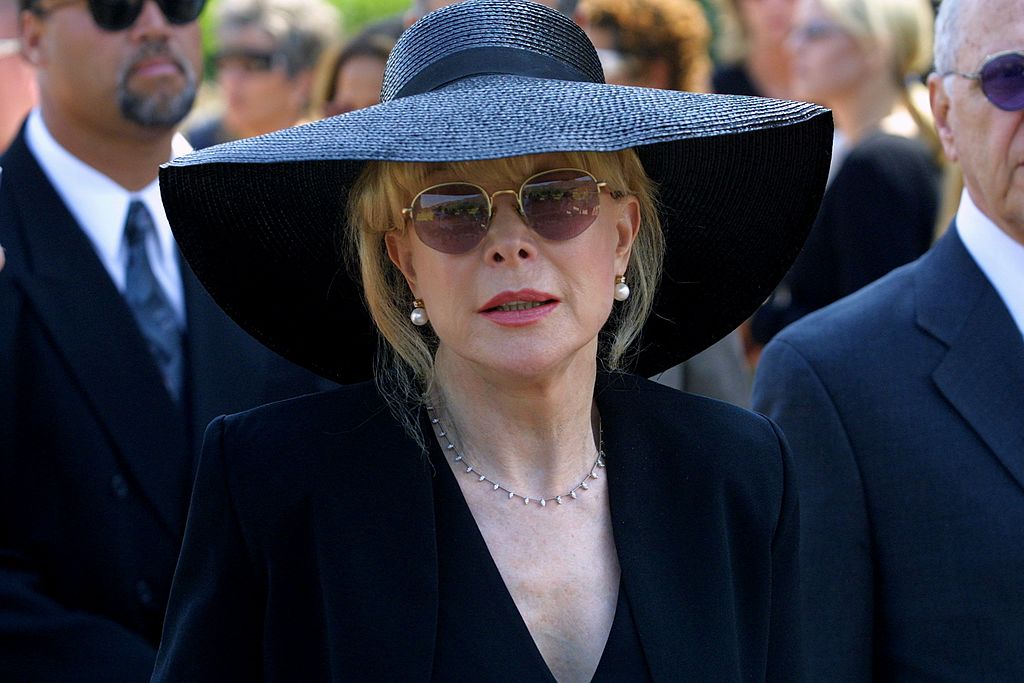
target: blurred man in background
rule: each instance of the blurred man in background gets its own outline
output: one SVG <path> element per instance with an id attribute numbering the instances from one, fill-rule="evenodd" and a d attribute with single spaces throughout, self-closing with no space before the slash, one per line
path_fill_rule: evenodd
<path id="1" fill-rule="evenodd" d="M 18 0 L 0 0 L 0 154 L 6 149 L 15 136 L 25 117 L 37 98 L 37 91 L 33 72 L 30 64 L 22 58 L 20 40 L 18 36 Z"/>
<path id="2" fill-rule="evenodd" d="M 192 106 L 200 70 L 199 0 L 129 1 L 21 0 L 22 53 L 37 68 L 40 102 L 0 161 L 0 240 L 7 257 L 0 285 L 0 681 L 149 681 L 170 583 L 182 537 L 195 463 L 206 424 L 216 416 L 316 388 L 320 383 L 257 344 L 219 310 L 179 258 L 159 196 L 158 167 L 188 146 L 173 132 Z"/>

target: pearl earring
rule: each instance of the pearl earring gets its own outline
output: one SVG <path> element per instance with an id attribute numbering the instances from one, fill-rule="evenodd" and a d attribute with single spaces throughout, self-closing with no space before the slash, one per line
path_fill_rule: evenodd
<path id="1" fill-rule="evenodd" d="M 417 326 L 425 326 L 429 319 L 426 311 L 424 307 L 424 302 L 420 299 L 416 299 L 413 303 L 414 307 L 410 315 L 410 319 L 413 324 Z"/>
<path id="2" fill-rule="evenodd" d="M 626 282 L 624 275 L 617 275 L 615 278 L 614 299 L 618 301 L 625 301 L 630 295 L 630 289 Z"/>

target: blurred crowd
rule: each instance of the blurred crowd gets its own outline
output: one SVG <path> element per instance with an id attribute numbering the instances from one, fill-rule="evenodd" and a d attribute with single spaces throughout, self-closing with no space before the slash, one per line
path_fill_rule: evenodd
<path id="1" fill-rule="evenodd" d="M 574 18 L 595 44 L 609 84 L 806 100 L 831 108 L 835 124 L 832 166 L 820 213 L 797 262 L 758 312 L 724 341 L 656 379 L 678 388 L 750 407 L 756 371 L 764 348 L 793 323 L 852 294 L 925 254 L 945 233 L 961 202 L 964 181 L 934 120 L 926 79 L 933 66 L 935 7 L 927 0 L 552 0 L 545 3 Z M 0 182 L 6 184 L 28 152 L 53 147 L 39 120 L 39 102 L 53 110 L 94 107 L 98 113 L 77 133 L 55 116 L 50 133 L 72 154 L 54 153 L 45 175 L 58 188 L 40 200 L 52 207 L 66 200 L 80 224 L 96 223 L 84 213 L 96 207 L 59 179 L 80 172 L 80 158 L 95 169 L 124 168 L 116 154 L 139 164 L 139 170 L 106 173 L 127 189 L 115 204 L 126 212 L 141 195 L 168 250 L 171 236 L 156 194 L 156 168 L 172 154 L 271 132 L 378 104 L 386 60 L 402 31 L 422 15 L 448 2 L 417 0 L 405 12 L 352 29 L 328 0 L 221 0 L 211 4 L 211 56 L 193 111 L 191 98 L 169 128 L 112 124 L 115 78 L 95 80 L 87 66 L 76 72 L 61 67 L 58 60 L 91 59 L 88 45 L 74 51 L 50 40 L 42 18 L 56 18 L 63 3 L 49 0 L 0 0 L 0 151 L 8 149 Z M 199 394 L 203 379 L 161 377 L 168 387 L 182 386 L 183 403 L 160 398 L 158 409 L 188 427 L 177 457 L 191 464 L 206 419 L 256 402 L 321 388 L 325 383 L 275 357 L 264 358 L 231 335 L 204 337 L 203 322 L 182 316 L 203 307 L 188 278 L 155 241 L 147 248 L 152 280 L 172 283 L 166 306 L 195 358 L 206 351 L 210 365 L 239 361 L 221 381 L 234 387 L 259 378 L 261 389 L 217 400 Z M 111 590 L 96 601 L 133 603 L 86 627 L 85 647 L 106 630 L 126 640 L 142 671 L 151 657 L 175 555 L 167 539 L 152 557 L 164 556 L 160 567 L 133 560 L 124 572 L 134 577 L 130 597 Z M 39 373 L 41 385 L 78 361 L 101 367 L 74 373 L 76 382 L 127 391 L 139 389 L 122 366 L 111 369 L 116 351 L 98 352 L 112 337 L 101 312 L 68 319 L 97 327 L 87 347 L 73 342 L 80 357 L 16 370 Z M 770 396 L 762 378 L 758 408 L 785 422 L 840 420 Z M 180 528 L 189 468 L 152 485 L 178 487 L 151 535 Z M 98 427 L 45 443 L 45 457 L 89 440 L 119 442 L 122 426 Z M 127 498 L 136 479 L 113 467 L 103 471 L 104 504 Z M 75 579 L 49 576 L 50 600 L 38 610 L 60 612 L 76 593 Z M 99 398 L 82 407 L 67 402 L 48 408 L 48 419 L 113 411 Z M 0 569 L 31 585 L 34 569 L 26 557 L 5 558 L 0 547 Z M 132 30 L 146 30 L 146 20 L 159 25 L 164 6 L 145 2 Z M 1008 470 L 1019 474 L 1024 457 L 1024 437 L 1017 428 Z M 809 506 L 844 505 L 846 492 L 829 490 Z M 76 250 L 90 244 L 102 256 L 105 236 L 74 237 Z M 66 320 L 24 334 L 60 338 Z M 113 197 L 104 182 L 90 178 L 82 193 Z M 110 419 L 114 424 L 152 422 L 136 410 Z M 8 267 L 21 268 L 22 260 L 5 230 Z M 182 60 L 199 62 L 198 30 L 184 50 Z M 42 419 L 16 429 L 36 436 L 51 429 Z M 156 31 L 181 32 L 193 25 L 169 19 Z M 0 408 L 22 416 L 33 408 L 9 405 L 0 395 Z M 134 276 L 123 269 L 109 277 L 120 288 Z M 138 355 L 163 347 L 164 341 L 151 336 Z M 73 631 L 80 614 L 70 612 L 60 628 Z M 878 541 L 864 528 L 856 542 L 866 547 Z M 869 633 L 827 644 L 840 650 Z M 146 451 L 153 435 L 142 434 L 139 445 L 124 448 Z M 89 295 L 107 296 L 115 292 L 108 281 Z M 137 68 L 162 69 L 161 54 Z M 17 209 L 0 207 L 0 220 L 11 220 Z M 855 465 L 835 463 L 850 468 L 850 479 L 860 486 Z M 10 445 L 11 434 L 0 434 L 0 450 Z M 40 259 L 25 239 L 20 251 Z M 835 583 L 843 583 L 842 567 L 833 566 Z M 113 512 L 86 535 L 110 524 Z M 52 483 L 64 501 L 70 489 Z M 781 383 L 795 380 L 783 373 L 771 377 Z M 22 548 L 46 542 L 32 537 Z M 23 381 L 3 374 L 0 382 Z M 1018 577 L 1013 591 L 1024 596 Z M 979 65 L 958 64 L 960 72 Z M 1018 615 L 1017 636 L 1024 636 Z"/>
<path id="2" fill-rule="evenodd" d="M 930 68 L 933 9 L 927 0 L 852 3 L 839 0 L 553 0 L 546 3 L 575 18 L 596 45 L 609 83 L 647 87 L 810 100 L 833 109 L 836 123 L 834 159 L 826 201 L 802 258 L 758 315 L 732 336 L 698 358 L 661 376 L 665 383 L 748 406 L 752 375 L 760 349 L 785 325 L 852 292 L 923 253 L 948 222 L 961 194 L 956 172 L 945 163 L 928 108 L 923 78 Z M 221 0 L 212 4 L 209 77 L 201 86 L 197 107 L 182 125 L 186 140 L 196 149 L 236 139 L 258 135 L 377 104 L 387 55 L 403 30 L 423 14 L 450 2 L 418 0 L 404 13 L 374 21 L 356 30 L 346 30 L 338 10 L 327 0 Z M 0 72 L 5 96 L 0 100 L 0 147 L 9 144 L 37 94 L 30 64 L 18 55 L 16 0 L 2 0 L 0 7 Z M 886 196 L 884 205 L 863 200 Z"/>
<path id="3" fill-rule="evenodd" d="M 549 5 L 575 18 L 597 47 L 608 82 L 622 85 L 808 100 L 833 109 L 836 125 L 833 166 L 825 202 L 803 255 L 773 296 L 750 322 L 708 351 L 659 377 L 666 384 L 748 406 L 754 370 L 761 348 L 785 325 L 852 292 L 922 254 L 947 225 L 958 204 L 961 186 L 957 171 L 945 162 L 930 116 L 923 79 L 930 67 L 933 9 L 928 0 L 864 1 L 810 0 L 550 0 Z M 346 30 L 338 10 L 326 0 L 220 0 L 211 6 L 211 61 L 194 110 L 182 125 L 186 140 L 197 149 L 377 104 L 387 55 L 402 31 L 421 15 L 450 2 L 417 0 L 405 13 L 372 21 L 356 30 Z M 9 144 L 36 94 L 29 64 L 17 55 L 15 0 L 2 0 L 0 59 L 4 96 L 0 102 L 0 145 Z M 884 204 L 864 200 L 872 197 L 886 197 Z"/>

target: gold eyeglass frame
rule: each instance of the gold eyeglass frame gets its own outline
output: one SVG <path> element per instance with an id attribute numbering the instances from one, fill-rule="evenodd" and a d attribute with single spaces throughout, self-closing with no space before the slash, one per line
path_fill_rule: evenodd
<path id="1" fill-rule="evenodd" d="M 588 177 L 594 181 L 598 189 L 598 194 L 604 189 L 608 189 L 611 197 L 616 200 L 625 197 L 628 193 L 622 191 L 610 189 L 607 182 L 598 180 L 593 174 L 583 169 L 567 167 L 541 171 L 530 176 L 523 181 L 517 190 L 509 189 L 499 190 L 489 194 L 484 188 L 474 183 L 466 181 L 450 181 L 433 185 L 423 189 L 414 196 L 409 207 L 402 209 L 402 215 L 414 223 L 413 216 L 413 209 L 418 199 L 424 194 L 441 187 L 452 185 L 462 185 L 476 188 L 487 201 L 488 214 L 485 228 L 489 228 L 494 214 L 494 197 L 503 194 L 512 194 L 516 200 L 516 210 L 520 217 L 529 225 L 522 204 L 522 192 L 526 185 L 538 177 L 552 173 L 567 171 L 579 173 Z"/>

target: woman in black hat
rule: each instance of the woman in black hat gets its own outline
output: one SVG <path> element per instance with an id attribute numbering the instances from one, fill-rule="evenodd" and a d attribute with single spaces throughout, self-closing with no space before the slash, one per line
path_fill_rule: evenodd
<path id="1" fill-rule="evenodd" d="M 763 417 L 640 379 L 681 361 L 728 333 L 766 297 L 795 256 L 815 213 L 827 172 L 832 127 L 827 112 L 814 105 L 607 86 L 591 44 L 570 20 L 537 4 L 518 0 L 470 0 L 430 14 L 405 33 L 390 57 L 380 105 L 309 125 L 209 149 L 177 160 L 162 171 L 161 185 L 170 220 L 189 263 L 221 306 L 264 343 L 347 387 L 216 420 L 208 430 L 154 680 L 793 680 L 798 677 L 796 505 L 788 452 L 777 429 Z"/>

